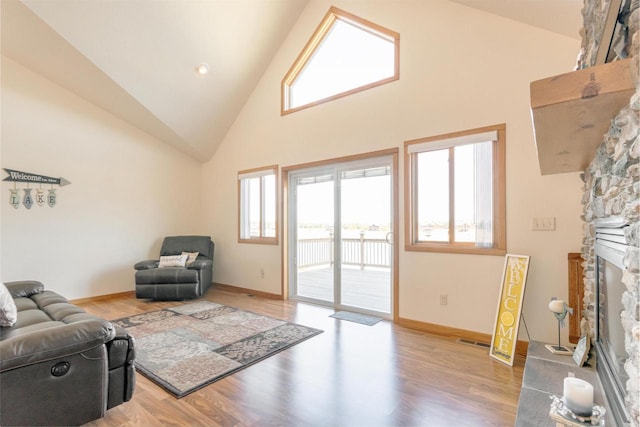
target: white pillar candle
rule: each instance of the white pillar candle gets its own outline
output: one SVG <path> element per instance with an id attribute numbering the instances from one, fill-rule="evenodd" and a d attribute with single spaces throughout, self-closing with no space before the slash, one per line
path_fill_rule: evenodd
<path id="1" fill-rule="evenodd" d="M 563 313 L 565 309 L 565 305 L 564 301 L 560 300 L 552 300 L 549 304 L 549 310 L 555 313 L 559 313 L 559 314 Z"/>
<path id="2" fill-rule="evenodd" d="M 567 407 L 577 415 L 584 416 L 590 416 L 593 408 L 593 386 L 589 383 L 583 380 L 573 377 L 568 377 L 564 379 L 564 388 L 563 392 L 564 402 Z"/>

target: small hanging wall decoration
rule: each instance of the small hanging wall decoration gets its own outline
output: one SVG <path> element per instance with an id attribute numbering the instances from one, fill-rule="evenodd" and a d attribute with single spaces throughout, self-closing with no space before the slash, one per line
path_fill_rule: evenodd
<path id="1" fill-rule="evenodd" d="M 23 203 L 26 208 L 30 210 L 33 205 L 33 199 L 31 193 L 31 188 L 27 188 L 23 190 L 24 192 Z"/>
<path id="2" fill-rule="evenodd" d="M 20 202 L 20 198 L 18 194 L 18 189 L 13 188 L 15 189 L 10 189 L 10 197 L 9 201 L 11 205 L 12 206 L 16 209 L 20 208 L 19 207 Z"/>
<path id="3" fill-rule="evenodd" d="M 44 190 L 43 192 L 42 188 L 39 188 L 37 189 L 36 190 L 36 194 L 35 199 L 38 206 L 43 206 L 45 202 Z"/>
<path id="4" fill-rule="evenodd" d="M 57 199 L 56 193 L 55 192 L 56 190 L 55 189 L 51 189 L 47 191 L 49 191 L 48 198 L 48 204 L 50 207 L 54 207 L 56 203 Z"/>
<path id="5" fill-rule="evenodd" d="M 36 188 L 35 203 L 39 206 L 45 205 L 45 195 L 41 184 L 50 184 L 52 188 L 48 190 L 48 194 L 46 198 L 46 202 L 50 207 L 54 207 L 57 202 L 56 188 L 53 188 L 54 185 L 61 187 L 72 183 L 62 177 L 57 178 L 36 174 L 4 168 L 8 175 L 3 181 L 14 182 L 14 188 L 10 190 L 10 203 L 14 208 L 18 209 L 20 204 L 20 197 L 18 193 L 19 189 L 16 188 L 16 182 L 27 183 L 27 188 L 23 189 L 24 194 L 22 202 L 27 209 L 31 209 L 34 204 L 34 198 L 31 193 L 31 189 L 28 184 L 40 184 L 40 188 Z"/>

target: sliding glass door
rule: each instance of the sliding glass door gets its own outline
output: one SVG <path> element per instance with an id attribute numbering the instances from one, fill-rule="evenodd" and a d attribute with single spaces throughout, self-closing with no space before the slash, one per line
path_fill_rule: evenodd
<path id="1" fill-rule="evenodd" d="M 334 237 L 335 213 L 334 209 L 335 187 L 335 180 L 333 170 L 321 170 L 310 174 L 300 174 L 293 178 L 294 185 L 295 238 L 294 242 L 295 246 L 293 253 L 297 255 L 292 263 L 295 267 L 295 281 L 297 285 L 294 295 L 300 299 L 333 303 L 335 290 L 334 285 L 335 275 L 333 271 L 334 261 Z"/>
<path id="2" fill-rule="evenodd" d="M 326 166 L 294 172 L 289 175 L 290 200 L 289 222 L 290 226 L 290 294 L 293 298 L 349 310 L 380 315 L 388 317 L 392 314 L 392 201 L 391 156 Z"/>
<path id="3" fill-rule="evenodd" d="M 389 314 L 391 313 L 391 261 L 392 255 L 391 234 L 391 165 L 382 165 L 378 166 L 358 167 L 341 171 L 340 212 L 341 246 L 340 279 L 340 301 L 342 305 Z"/>

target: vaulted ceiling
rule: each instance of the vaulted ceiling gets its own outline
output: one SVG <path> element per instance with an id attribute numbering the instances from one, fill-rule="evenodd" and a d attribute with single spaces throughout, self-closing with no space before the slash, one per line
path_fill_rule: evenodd
<path id="1" fill-rule="evenodd" d="M 451 0 L 451 1 L 475 8 L 557 33 L 576 39 L 580 38 L 579 32 L 583 22 L 581 11 L 583 4 L 583 0 Z"/>
<path id="2" fill-rule="evenodd" d="M 129 0 L 118 1 L 102 0 L 1 0 L 2 55 L 12 59 L 200 161 L 206 161 L 213 155 L 274 55 L 310 0 L 169 0 L 163 1 Z M 458 3 L 577 38 L 581 22 L 582 0 L 451 0 Z M 211 70 L 206 76 L 194 71 L 200 63 L 207 63 Z"/>

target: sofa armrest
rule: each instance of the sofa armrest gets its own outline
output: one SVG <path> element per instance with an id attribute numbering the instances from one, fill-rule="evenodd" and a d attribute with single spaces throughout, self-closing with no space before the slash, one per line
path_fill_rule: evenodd
<path id="1" fill-rule="evenodd" d="M 212 261 L 208 259 L 197 259 L 187 266 L 188 269 L 192 269 L 201 270 L 206 268 L 210 268 L 212 265 Z"/>
<path id="2" fill-rule="evenodd" d="M 126 330 L 118 326 L 115 326 L 115 336 L 113 340 L 107 343 L 107 349 L 109 361 L 109 384 L 107 409 L 111 408 L 131 399 L 134 391 L 136 382 L 134 361 L 135 357 L 135 345 L 133 337 L 128 334 Z"/>
<path id="3" fill-rule="evenodd" d="M 107 345 L 109 360 L 109 369 L 111 370 L 126 365 L 132 365 L 135 358 L 135 349 L 134 338 L 124 329 L 116 325 L 115 330 L 115 337 Z"/>
<path id="4" fill-rule="evenodd" d="M 142 270 L 153 269 L 158 267 L 159 261 L 157 260 L 145 260 L 139 262 L 134 265 L 134 269 L 137 270 Z"/>
<path id="5" fill-rule="evenodd" d="M 13 298 L 22 297 L 29 297 L 35 294 L 42 293 L 44 290 L 44 286 L 41 282 L 32 280 L 22 281 L 5 282 L 5 284 L 10 293 Z"/>
<path id="6" fill-rule="evenodd" d="M 101 345 L 113 339 L 115 335 L 115 328 L 109 321 L 98 319 L 91 319 L 37 330 L 23 334 L 17 334 L 0 342 L 0 372 L 53 359 L 83 352 Z"/>

